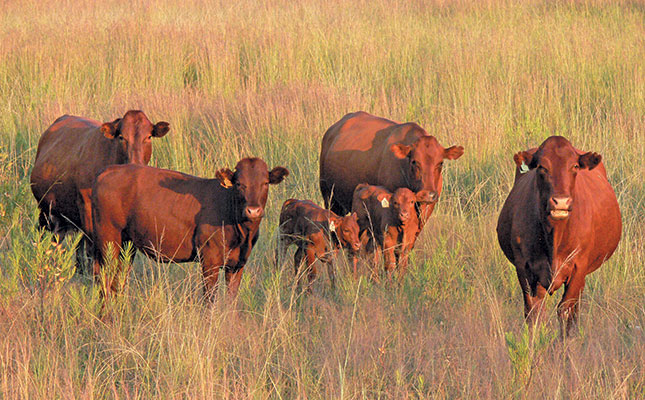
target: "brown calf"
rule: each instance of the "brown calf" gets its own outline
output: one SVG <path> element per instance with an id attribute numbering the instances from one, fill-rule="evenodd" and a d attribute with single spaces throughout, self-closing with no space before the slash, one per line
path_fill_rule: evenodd
<path id="1" fill-rule="evenodd" d="M 336 252 L 339 247 L 347 248 L 352 255 L 360 249 L 359 230 L 356 212 L 342 218 L 331 211 L 322 208 L 311 201 L 305 200 L 288 199 L 284 202 L 280 216 L 280 227 L 279 246 L 277 254 L 282 260 L 288 246 L 294 243 L 298 246 L 294 258 L 294 265 L 296 277 L 303 258 L 307 260 L 308 276 L 310 284 L 315 278 L 317 273 L 315 265 L 317 259 L 327 264 L 331 285 L 335 287 L 335 277 L 331 260 L 331 253 Z M 329 251 L 328 240 L 332 242 L 333 250 Z"/>
<path id="2" fill-rule="evenodd" d="M 364 184 L 359 184 L 355 189 L 353 197 L 352 210 L 357 213 L 362 241 L 367 251 L 374 251 L 374 260 L 376 264 L 380 251 L 384 253 L 386 273 L 390 275 L 398 263 L 400 270 L 400 277 L 403 277 L 407 269 L 409 251 L 413 248 L 421 226 L 416 210 L 418 204 L 432 203 L 434 199 L 427 190 L 423 190 L 416 193 L 406 188 L 400 188 L 391 193 L 382 187 Z"/>
<path id="3" fill-rule="evenodd" d="M 99 176 L 93 190 L 92 205 L 94 219 L 95 255 L 94 271 L 97 275 L 106 257 L 116 257 L 124 241 L 132 241 L 135 247 L 149 256 L 179 262 L 201 261 L 203 271 L 205 295 L 211 301 L 216 292 L 219 268 L 224 268 L 227 286 L 232 297 L 237 293 L 244 266 L 259 235 L 259 229 L 268 195 L 268 185 L 280 183 L 289 172 L 286 168 L 276 167 L 269 172 L 265 162 L 258 158 L 245 158 L 238 162 L 234 172 L 227 168 L 219 170 L 214 179 L 206 179 L 172 171 L 137 165 L 111 166 Z M 104 282 L 105 293 L 116 291 L 118 281 Z M 114 243 L 113 254 L 105 254 L 107 243 Z"/>

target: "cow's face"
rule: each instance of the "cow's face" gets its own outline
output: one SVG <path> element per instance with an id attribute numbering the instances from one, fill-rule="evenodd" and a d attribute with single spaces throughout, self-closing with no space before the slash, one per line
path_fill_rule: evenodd
<path id="1" fill-rule="evenodd" d="M 357 220 L 357 216 L 356 212 L 355 212 L 343 217 L 338 217 L 332 216 L 330 219 L 330 226 L 333 221 L 334 226 L 334 230 L 338 238 L 340 243 L 343 247 L 351 249 L 355 252 L 360 251 L 361 243 L 359 237 L 359 233 L 360 229 Z"/>
<path id="2" fill-rule="evenodd" d="M 546 140 L 533 155 L 527 152 L 519 152 L 514 159 L 528 160 L 529 169 L 536 169 L 536 179 L 541 208 L 550 219 L 555 221 L 567 219 L 571 211 L 575 205 L 573 196 L 577 173 L 582 169 L 592 170 L 601 162 L 601 155 L 590 152 L 579 155 L 567 139 L 559 136 L 552 136 Z"/>
<path id="3" fill-rule="evenodd" d="M 242 219 L 247 219 L 253 221 L 259 221 L 264 215 L 264 209 L 268 195 L 268 188 L 269 184 L 279 184 L 289 172 L 285 167 L 276 167 L 269 171 L 266 163 L 262 160 L 258 158 L 246 158 L 239 161 L 236 166 L 234 172 L 227 168 L 219 170 L 215 175 L 220 181 L 221 185 L 228 188 L 233 187 L 237 196 Z"/>
<path id="4" fill-rule="evenodd" d="M 110 122 L 104 123 L 101 127 L 101 131 L 105 137 L 113 141 L 116 149 L 119 164 L 125 164 L 130 163 L 146 165 L 149 163 L 152 151 L 151 140 L 154 137 L 163 137 L 169 130 L 169 123 L 161 121 L 154 125 L 151 123 L 143 112 L 136 110 L 130 110 L 123 117 Z"/>
<path id="5" fill-rule="evenodd" d="M 454 160 L 459 158 L 463 154 L 464 150 L 462 146 L 454 146 L 444 149 L 433 136 L 423 136 L 416 141 L 411 145 L 397 144 L 393 144 L 390 148 L 396 158 L 405 161 L 402 170 L 409 188 L 416 192 L 422 190 L 428 190 L 431 202 L 437 202 L 442 188 L 442 169 L 444 160 Z"/>
<path id="6" fill-rule="evenodd" d="M 409 189 L 405 188 L 398 188 L 392 195 L 390 200 L 392 216 L 402 224 L 404 225 L 409 221 L 411 217 L 416 217 L 416 204 L 424 204 L 431 203 L 436 201 L 429 191 L 425 190 L 422 190 L 416 193 L 416 194 Z"/>

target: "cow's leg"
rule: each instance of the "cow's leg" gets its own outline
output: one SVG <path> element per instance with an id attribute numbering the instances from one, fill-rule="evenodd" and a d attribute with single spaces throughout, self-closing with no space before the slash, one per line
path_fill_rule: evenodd
<path id="1" fill-rule="evenodd" d="M 563 336 L 569 336 L 572 330 L 575 326 L 577 322 L 578 311 L 579 307 L 579 300 L 585 285 L 585 278 L 583 274 L 574 274 L 569 282 L 565 284 L 565 290 L 561 301 L 558 306 L 558 314 L 560 318 Z"/>
<path id="2" fill-rule="evenodd" d="M 516 270 L 519 283 L 522 290 L 524 303 L 524 313 L 525 319 L 529 324 L 534 325 L 541 317 L 543 313 L 543 303 L 547 292 L 545 288 L 540 285 L 536 286 L 535 294 L 532 294 L 526 271 L 526 267 L 517 267 Z"/>
<path id="3" fill-rule="evenodd" d="M 225 269 L 225 276 L 227 287 L 227 292 L 231 298 L 235 298 L 237 295 L 242 276 L 244 267 L 235 270 L 231 270 Z"/>
<path id="4" fill-rule="evenodd" d="M 316 260 L 317 262 L 317 253 L 313 245 L 309 244 L 305 249 L 305 256 L 307 268 L 308 283 L 308 290 L 311 291 L 311 285 L 315 279 L 317 275 Z"/>
<path id="5" fill-rule="evenodd" d="M 298 242 L 298 247 L 294 255 L 294 275 L 295 275 L 298 286 L 299 288 L 300 284 L 300 280 L 301 278 L 299 275 L 299 271 L 304 259 L 304 248 L 302 244 Z"/>
<path id="6" fill-rule="evenodd" d="M 398 258 L 399 276 L 399 280 L 403 280 L 403 279 L 407 272 L 408 263 L 409 255 L 409 251 L 405 248 L 401 250 L 401 253 Z"/>
<path id="7" fill-rule="evenodd" d="M 77 200 L 77 206 L 79 211 L 81 224 L 81 231 L 83 235 L 76 251 L 76 258 L 77 270 L 84 274 L 86 271 L 86 260 L 93 252 L 92 248 L 93 244 L 91 238 L 93 227 L 91 201 L 91 189 L 84 189 L 80 190 L 80 194 Z"/>
<path id="8" fill-rule="evenodd" d="M 383 242 L 383 250 L 385 262 L 385 270 L 388 278 L 390 278 L 392 273 L 396 267 L 396 260 L 395 249 L 397 245 L 397 241 L 389 235 L 385 235 Z"/>
<path id="9" fill-rule="evenodd" d="M 291 235 L 287 235 L 280 232 L 279 235 L 277 248 L 275 254 L 275 260 L 276 266 L 280 265 L 279 263 L 284 261 L 285 256 L 288 248 L 293 242 Z"/>
<path id="10" fill-rule="evenodd" d="M 210 240 L 203 246 L 199 252 L 202 267 L 203 279 L 203 289 L 205 301 L 212 303 L 215 299 L 217 294 L 219 275 L 220 268 L 224 266 L 225 261 L 222 249 L 214 243 L 214 240 Z"/>

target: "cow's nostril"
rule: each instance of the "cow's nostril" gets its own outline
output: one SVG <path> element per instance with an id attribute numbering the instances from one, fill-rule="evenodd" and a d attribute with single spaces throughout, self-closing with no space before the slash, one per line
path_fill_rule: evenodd
<path id="1" fill-rule="evenodd" d="M 246 213 L 249 218 L 257 218 L 261 216 L 262 212 L 262 208 L 260 207 L 247 207 L 246 209 Z"/>

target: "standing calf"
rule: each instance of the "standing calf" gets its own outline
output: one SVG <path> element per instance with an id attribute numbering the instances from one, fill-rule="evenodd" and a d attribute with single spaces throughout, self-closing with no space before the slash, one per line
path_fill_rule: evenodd
<path id="1" fill-rule="evenodd" d="M 278 254 L 280 259 L 284 257 L 287 247 L 294 243 L 298 246 L 294 258 L 295 275 L 298 276 L 298 270 L 305 257 L 307 263 L 309 280 L 310 284 L 317 275 L 315 264 L 317 259 L 327 264 L 331 285 L 335 287 L 335 278 L 330 253 L 335 252 L 341 246 L 349 250 L 352 255 L 360 249 L 359 230 L 356 212 L 344 217 L 340 217 L 331 211 L 323 209 L 311 201 L 305 200 L 288 199 L 283 205 L 280 217 L 280 230 Z M 333 250 L 329 251 L 328 240 L 332 242 Z"/>
<path id="2" fill-rule="evenodd" d="M 385 269 L 389 276 L 398 263 L 400 270 L 400 278 L 404 275 L 407 269 L 409 251 L 413 248 L 421 227 L 420 221 L 416 211 L 418 203 L 425 204 L 434 202 L 434 198 L 428 191 L 424 190 L 415 193 L 406 188 L 400 188 L 391 193 L 382 187 L 363 184 L 359 184 L 355 189 L 353 197 L 352 210 L 357 213 L 361 237 L 367 251 L 374 251 L 374 261 L 377 262 L 379 253 L 383 251 L 385 260 Z"/>
<path id="3" fill-rule="evenodd" d="M 289 172 L 286 168 L 276 167 L 269 172 L 265 162 L 258 158 L 245 158 L 238 162 L 234 172 L 227 168 L 217 171 L 215 179 L 205 179 L 173 171 L 137 165 L 111 166 L 99 176 L 93 190 L 92 207 L 94 220 L 95 254 L 94 273 L 98 274 L 106 257 L 116 258 L 124 241 L 133 241 L 134 247 L 153 257 L 159 257 L 165 261 L 186 262 L 201 260 L 206 298 L 212 300 L 216 292 L 219 268 L 223 267 L 229 292 L 233 297 L 237 293 L 244 266 L 259 235 L 259 229 L 268 195 L 268 185 L 280 183 Z M 105 294 L 116 291 L 118 281 L 103 282 Z M 105 254 L 107 243 L 114 243 L 113 254 Z"/>

